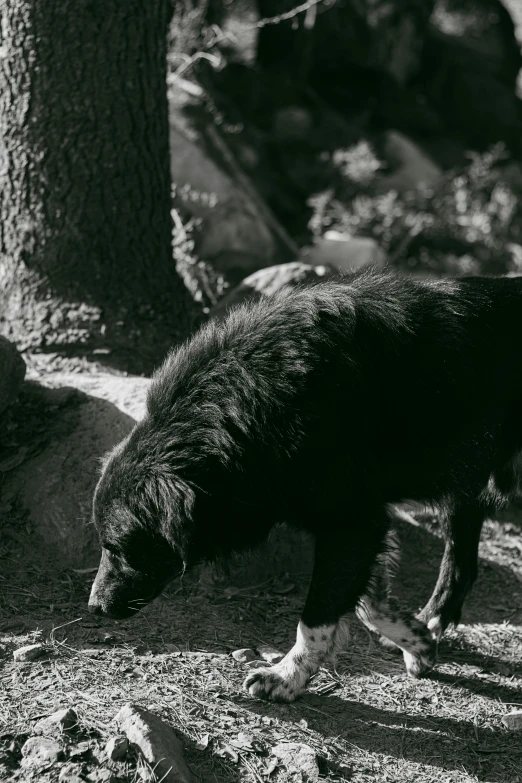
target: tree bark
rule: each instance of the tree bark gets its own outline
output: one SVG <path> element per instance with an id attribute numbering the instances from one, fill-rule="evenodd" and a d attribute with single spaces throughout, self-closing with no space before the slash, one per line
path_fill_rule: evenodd
<path id="1" fill-rule="evenodd" d="M 142 344 L 157 340 L 156 362 L 167 343 L 185 335 L 191 323 L 191 300 L 172 259 L 166 70 L 166 40 L 170 0 L 0 0 L 2 27 L 0 67 L 0 330 L 23 347 L 63 344 L 99 344 L 100 340 Z"/>

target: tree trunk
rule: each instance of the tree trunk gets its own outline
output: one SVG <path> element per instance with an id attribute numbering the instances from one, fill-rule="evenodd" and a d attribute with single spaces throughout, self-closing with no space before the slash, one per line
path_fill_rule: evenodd
<path id="1" fill-rule="evenodd" d="M 23 347 L 69 345 L 127 344 L 131 356 L 135 348 L 146 354 L 151 340 L 157 345 L 149 352 L 151 362 L 157 361 L 168 344 L 187 333 L 191 318 L 191 300 L 172 260 L 166 71 L 166 39 L 170 0 L 0 0 L 2 23 L 0 75 L 0 329 Z"/>

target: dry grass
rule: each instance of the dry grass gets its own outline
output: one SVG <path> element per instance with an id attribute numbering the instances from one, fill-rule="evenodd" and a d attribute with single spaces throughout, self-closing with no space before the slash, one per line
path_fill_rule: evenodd
<path id="1" fill-rule="evenodd" d="M 252 700 L 240 690 L 246 668 L 230 657 L 232 649 L 269 643 L 284 649 L 290 644 L 306 588 L 306 577 L 293 578 L 294 590 L 281 596 L 272 582 L 236 591 L 219 582 L 173 584 L 166 595 L 133 620 L 119 623 L 92 618 L 84 610 L 92 575 L 60 569 L 49 560 L 37 559 L 21 522 L 10 511 L 12 524 L 4 523 L 1 554 L 0 641 L 2 645 L 0 700 L 0 779 L 30 780 L 19 768 L 21 747 L 36 720 L 67 704 L 76 707 L 80 720 L 77 733 L 63 739 L 65 751 L 85 773 L 110 767 L 119 781 L 142 780 L 147 765 L 133 752 L 124 763 L 106 762 L 102 747 L 115 729 L 113 717 L 125 701 L 137 702 L 161 715 L 179 731 L 190 767 L 201 781 L 282 781 L 294 779 L 271 759 L 270 748 L 282 741 L 303 741 L 316 750 L 325 779 L 362 781 L 437 781 L 511 783 L 522 780 L 522 745 L 519 735 L 503 730 L 501 719 L 514 705 L 522 706 L 522 567 L 520 526 L 518 513 L 488 525 L 484 535 L 480 580 L 466 607 L 465 622 L 441 645 L 439 666 L 429 678 L 414 683 L 405 677 L 401 659 L 380 649 L 356 623 L 349 651 L 338 659 L 336 667 L 319 673 L 307 695 L 294 705 L 272 705 Z M 417 527 L 401 522 L 405 562 L 413 564 L 399 575 L 397 589 L 413 607 L 421 603 L 433 581 L 441 550 L 433 521 L 428 518 Z M 47 643 L 48 657 L 29 664 L 13 663 L 12 649 L 37 640 Z M 59 764 L 34 778 L 43 781 L 58 780 Z M 89 742 L 84 757 L 73 759 L 80 741 Z"/>

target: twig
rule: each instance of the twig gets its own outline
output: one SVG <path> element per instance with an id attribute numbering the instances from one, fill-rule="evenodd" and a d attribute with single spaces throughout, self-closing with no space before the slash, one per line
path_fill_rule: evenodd
<path id="1" fill-rule="evenodd" d="M 323 0 L 308 0 L 308 1 L 284 13 L 277 16 L 263 18 L 254 25 L 253 24 L 252 29 L 259 29 L 268 25 L 280 24 L 281 22 L 289 20 L 300 14 L 308 11 L 321 3 Z"/>

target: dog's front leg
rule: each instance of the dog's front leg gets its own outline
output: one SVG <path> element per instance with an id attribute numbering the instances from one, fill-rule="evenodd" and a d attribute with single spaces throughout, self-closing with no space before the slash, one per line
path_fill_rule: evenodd
<path id="1" fill-rule="evenodd" d="M 341 631 L 340 621 L 343 615 L 354 610 L 360 597 L 364 594 L 370 580 L 375 560 L 383 548 L 388 524 L 384 511 L 377 519 L 372 520 L 362 529 L 343 531 L 333 528 L 327 529 L 316 537 L 314 569 L 307 599 L 297 630 L 296 643 L 281 662 L 271 667 L 255 669 L 246 679 L 244 685 L 251 695 L 270 700 L 291 702 L 303 692 L 309 680 L 332 653 Z"/>

